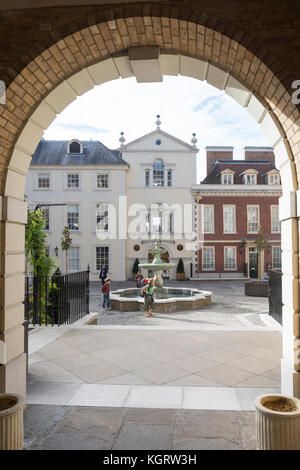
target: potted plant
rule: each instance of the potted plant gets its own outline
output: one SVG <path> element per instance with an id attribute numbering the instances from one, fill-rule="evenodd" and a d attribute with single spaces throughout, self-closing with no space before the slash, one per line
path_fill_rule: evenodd
<path id="1" fill-rule="evenodd" d="M 267 281 L 262 281 L 261 260 L 262 254 L 267 245 L 267 241 L 264 236 L 262 226 L 259 226 L 259 228 L 256 240 L 254 242 L 257 254 L 257 268 L 258 274 L 257 280 L 252 280 L 245 283 L 245 295 L 251 296 L 268 297 L 268 291 L 269 285 Z"/>
<path id="2" fill-rule="evenodd" d="M 255 399 L 256 415 L 256 441 L 258 450 L 300 450 L 300 402 L 297 398 L 276 394 L 264 395 L 260 396 Z"/>
<path id="3" fill-rule="evenodd" d="M 24 434 L 23 413 L 25 404 L 24 400 L 20 395 L 11 393 L 4 393 L 0 395 L 0 449 L 1 450 L 23 450 L 24 446 Z"/>
<path id="4" fill-rule="evenodd" d="M 185 280 L 185 276 L 184 265 L 182 259 L 180 258 L 178 262 L 177 269 L 177 280 Z"/>
<path id="5" fill-rule="evenodd" d="M 136 258 L 134 264 L 133 263 L 132 274 L 132 280 L 134 281 L 136 280 L 136 276 L 139 270 L 139 260 L 140 259 Z"/>

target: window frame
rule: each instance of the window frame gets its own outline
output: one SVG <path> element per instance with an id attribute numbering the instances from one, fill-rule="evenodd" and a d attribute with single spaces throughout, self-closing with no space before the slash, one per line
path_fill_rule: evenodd
<path id="1" fill-rule="evenodd" d="M 224 246 L 224 271 L 237 271 L 237 247 L 233 245 L 228 245 Z M 234 250 L 234 256 L 235 266 L 234 268 L 230 267 L 226 267 L 226 249 L 228 249 L 229 248 Z"/>
<path id="2" fill-rule="evenodd" d="M 69 172 L 64 172 L 64 190 L 71 191 L 77 191 L 81 190 L 81 176 L 80 172 L 76 171 L 67 171 Z M 69 187 L 68 184 L 68 176 L 78 175 L 78 187 Z"/>
<path id="3" fill-rule="evenodd" d="M 271 233 L 274 234 L 280 234 L 281 232 L 281 224 L 279 218 L 279 205 L 276 205 L 274 204 L 270 206 L 271 220 Z M 278 227 L 280 229 L 276 230 L 273 230 L 273 208 L 277 208 Z"/>
<path id="4" fill-rule="evenodd" d="M 282 269 L 282 251 L 281 246 L 273 245 L 272 248 L 272 269 Z M 275 249 L 279 249 L 280 251 L 280 266 L 274 266 L 274 257 L 275 259 L 274 253 Z"/>
<path id="5" fill-rule="evenodd" d="M 202 271 L 215 271 L 215 247 L 213 246 L 203 246 L 202 249 Z M 213 255 L 213 268 L 204 268 L 204 249 L 212 249 Z"/>
<path id="6" fill-rule="evenodd" d="M 273 172 L 275 171 L 271 172 L 267 175 L 268 179 L 268 185 L 275 186 L 279 186 L 281 184 L 280 179 L 280 173 L 278 172 Z M 274 177 L 278 178 L 278 183 L 271 183 L 271 178 L 276 178 Z"/>
<path id="7" fill-rule="evenodd" d="M 83 153 L 83 146 L 82 142 L 81 142 L 77 139 L 72 139 L 72 140 L 68 142 L 68 154 L 71 155 L 82 155 Z M 78 143 L 80 146 L 80 150 L 79 154 L 78 152 L 72 152 L 70 151 L 70 147 L 72 143 Z"/>
<path id="8" fill-rule="evenodd" d="M 203 234 L 214 234 L 215 232 L 215 215 L 214 204 L 203 204 Z M 206 231 L 205 228 L 205 209 L 208 208 L 212 208 L 212 230 L 210 231 Z"/>
<path id="9" fill-rule="evenodd" d="M 68 256 L 69 260 L 69 271 L 72 272 L 77 272 L 81 270 L 81 259 L 80 246 L 78 245 L 71 245 L 70 247 Z M 78 269 L 75 270 L 71 269 L 70 264 L 71 256 L 70 258 L 70 253 L 72 249 L 78 249 Z"/>
<path id="10" fill-rule="evenodd" d="M 102 264 L 106 264 L 102 262 L 101 261 L 99 269 L 97 266 L 97 248 L 107 248 L 108 250 L 108 255 L 107 257 L 108 261 L 108 265 L 106 265 L 109 272 L 111 269 L 111 249 L 110 245 L 107 244 L 103 245 L 98 245 L 98 243 L 95 247 L 94 256 L 95 256 L 94 260 L 95 260 L 94 264 L 95 268 L 95 272 L 98 272 L 101 268 Z"/>
<path id="11" fill-rule="evenodd" d="M 236 205 L 234 204 L 224 204 L 222 205 L 223 211 L 223 215 L 222 213 L 223 219 L 223 234 L 236 234 Z M 234 229 L 231 231 L 225 231 L 225 225 L 224 208 L 226 207 L 234 207 L 234 215 L 233 219 L 234 221 Z"/>
<path id="12" fill-rule="evenodd" d="M 247 233 L 250 234 L 257 234 L 259 230 L 260 222 L 260 205 L 250 204 L 248 205 L 247 206 Z M 250 207 L 254 207 L 258 208 L 258 216 L 257 231 L 250 231 L 249 228 L 249 209 Z"/>
<path id="13" fill-rule="evenodd" d="M 66 223 L 65 225 L 69 228 L 70 232 L 75 233 L 79 233 L 80 231 L 80 203 L 71 201 L 73 202 L 69 203 L 67 203 L 66 208 Z M 69 227 L 68 218 L 68 207 L 71 206 L 78 206 L 78 229 L 70 229 Z"/>
<path id="14" fill-rule="evenodd" d="M 111 190 L 111 174 L 110 172 L 102 171 L 97 171 L 95 177 L 95 188 L 93 188 L 97 191 L 107 191 Z M 107 182 L 108 186 L 106 187 L 98 187 L 98 176 L 107 176 Z"/>
<path id="15" fill-rule="evenodd" d="M 110 227 L 110 203 L 105 201 L 103 202 L 95 202 L 96 210 L 95 209 L 96 216 L 95 233 L 99 232 L 104 233 L 109 233 Z M 103 228 L 104 229 L 99 228 L 98 230 L 98 224 L 97 220 L 98 216 L 98 206 L 106 206 L 107 214 L 107 229 Z M 99 222 L 100 223 L 103 221 Z"/>
<path id="16" fill-rule="evenodd" d="M 165 175 L 165 171 L 166 167 L 165 168 L 165 163 L 162 158 L 157 157 L 153 162 L 152 167 L 152 186 L 156 188 L 166 187 Z M 159 172 L 162 173 L 162 182 L 163 184 L 158 185 L 154 183 L 155 177 L 159 178 L 156 176 L 155 176 L 155 172 Z M 162 169 L 159 170 L 155 170 L 154 167 L 156 162 L 161 162 L 162 164 Z"/>
<path id="17" fill-rule="evenodd" d="M 50 171 L 37 171 L 36 176 L 36 180 L 35 189 L 39 191 L 51 191 L 52 189 L 52 175 Z M 48 175 L 49 179 L 49 187 L 40 187 L 39 184 L 39 176 L 42 175 Z"/>

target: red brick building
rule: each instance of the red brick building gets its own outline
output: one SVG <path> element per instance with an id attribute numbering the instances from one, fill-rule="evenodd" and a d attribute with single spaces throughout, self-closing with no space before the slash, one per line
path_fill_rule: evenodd
<path id="1" fill-rule="evenodd" d="M 282 194 L 279 173 L 275 166 L 275 160 L 273 149 L 269 147 L 244 147 L 244 160 L 233 160 L 233 147 L 206 147 L 207 176 L 200 185 L 193 186 L 193 193 L 196 203 L 196 223 L 199 240 L 203 239 L 203 246 L 196 250 L 193 277 L 200 278 L 257 277 L 258 271 L 258 255 L 254 244 L 260 226 L 262 226 L 264 235 L 268 243 L 261 257 L 261 272 L 266 273 L 269 267 L 276 269 L 281 269 L 281 241 L 279 215 L 279 198 Z"/>

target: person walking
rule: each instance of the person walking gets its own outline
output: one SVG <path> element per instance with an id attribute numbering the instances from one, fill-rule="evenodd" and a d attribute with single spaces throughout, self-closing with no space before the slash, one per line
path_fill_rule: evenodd
<path id="1" fill-rule="evenodd" d="M 100 271 L 99 275 L 99 279 L 101 279 L 102 283 L 103 286 L 105 282 L 106 277 L 107 279 L 107 274 L 108 270 L 105 265 L 102 265 Z"/>
<path id="2" fill-rule="evenodd" d="M 103 310 L 107 304 L 106 310 L 110 310 L 110 284 L 111 280 L 108 278 L 106 278 L 104 284 L 102 288 L 103 300 Z"/>
<path id="3" fill-rule="evenodd" d="M 149 317 L 153 317 L 152 312 L 154 301 L 153 297 L 154 287 L 154 278 L 150 278 L 148 284 L 145 285 L 142 290 L 143 290 L 144 296 L 144 306 L 145 316 Z"/>

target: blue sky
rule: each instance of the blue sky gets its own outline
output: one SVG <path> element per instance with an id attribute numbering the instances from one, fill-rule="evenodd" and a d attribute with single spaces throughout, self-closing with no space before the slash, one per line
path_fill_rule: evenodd
<path id="1" fill-rule="evenodd" d="M 202 81 L 186 77 L 175 77 L 167 76 L 162 83 L 137 84 L 135 78 L 120 79 L 109 82 L 96 87 L 75 100 L 58 116 L 44 134 L 44 139 L 68 139 L 75 138 L 87 140 L 99 140 L 110 148 L 118 148 L 120 132 L 123 131 L 127 143 L 155 129 L 156 114 L 161 114 L 161 129 L 189 143 L 194 131 L 198 140 L 197 146 L 200 150 L 197 158 L 198 164 L 198 180 L 205 176 L 205 156 L 204 147 L 224 145 L 234 147 L 234 158 L 243 158 L 243 146 L 265 146 L 269 145 L 258 125 L 245 109 L 223 92 Z"/>

